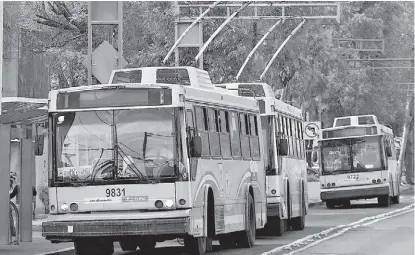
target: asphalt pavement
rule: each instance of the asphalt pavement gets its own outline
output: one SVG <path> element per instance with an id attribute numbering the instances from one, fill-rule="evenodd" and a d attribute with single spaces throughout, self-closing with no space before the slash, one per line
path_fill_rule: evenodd
<path id="1" fill-rule="evenodd" d="M 214 251 L 208 254 L 240 255 L 251 254 L 257 255 L 269 252 L 265 255 L 288 254 L 292 250 L 285 250 L 285 247 L 304 238 L 308 238 L 328 229 L 344 226 L 371 217 L 400 210 L 414 204 L 414 190 L 411 186 L 402 191 L 400 204 L 392 204 L 387 208 L 378 207 L 376 199 L 356 201 L 352 201 L 352 206 L 347 209 L 327 209 L 323 203 L 317 203 L 310 207 L 309 213 L 306 218 L 306 226 L 304 230 L 285 232 L 282 237 L 264 236 L 258 236 L 254 247 L 250 249 L 236 249 L 220 250 L 218 242 L 214 242 Z M 414 216 L 413 212 L 378 221 L 369 226 L 353 229 L 337 237 L 327 240 L 307 249 L 300 251 L 295 254 L 322 254 L 326 255 L 331 254 L 337 255 L 342 254 L 381 254 L 397 254 L 401 255 L 414 254 L 413 242 L 414 238 Z M 23 254 L 28 255 L 39 254 L 42 247 L 54 252 L 42 253 L 50 255 L 74 255 L 72 243 L 60 244 L 52 244 L 41 237 L 40 235 L 33 238 L 40 241 L 36 246 L 24 247 L 0 247 L 0 254 Z M 182 255 L 186 254 L 184 247 L 176 241 L 168 241 L 158 244 L 154 254 Z M 118 244 L 114 242 L 116 255 L 143 255 L 139 250 L 135 252 L 122 252 Z M 21 253 L 15 248 L 20 248 Z M 277 251 L 271 253 L 268 251 Z"/>
<path id="2" fill-rule="evenodd" d="M 326 241 L 297 253 L 295 254 L 299 255 L 330 254 L 335 255 L 356 254 L 363 255 L 365 254 L 370 255 L 374 254 L 379 255 L 392 255 L 396 254 L 403 255 L 411 255 L 415 254 L 414 247 L 414 212 L 412 209 L 411 211 L 400 215 L 383 220 L 367 226 L 361 226 L 350 230 L 342 235 Z"/>
<path id="3" fill-rule="evenodd" d="M 286 245 L 303 238 L 320 232 L 328 229 L 356 222 L 364 218 L 368 218 L 400 209 L 408 206 L 414 203 L 414 191 L 412 186 L 411 188 L 401 193 L 401 204 L 392 204 L 386 208 L 379 208 L 376 199 L 353 201 L 351 207 L 347 209 L 327 209 L 324 204 L 316 205 L 310 208 L 309 214 L 306 218 L 306 226 L 304 230 L 300 231 L 291 231 L 284 233 L 283 237 L 263 236 L 259 236 L 256 241 L 255 246 L 249 249 L 238 249 L 220 250 L 218 242 L 214 242 L 214 251 L 209 254 L 238 255 L 253 254 L 258 255 Z M 331 246 L 320 252 L 319 246 L 315 246 L 315 253 L 307 253 L 308 249 L 296 254 L 322 254 L 326 255 L 353 254 L 366 254 L 370 255 L 377 254 L 403 255 L 408 254 L 413 254 L 414 227 L 413 210 L 412 212 L 383 220 L 364 229 L 365 231 L 358 229 L 345 233 L 344 237 L 340 236 L 327 242 L 331 243 Z M 183 255 L 186 254 L 184 248 L 176 241 L 168 241 L 163 243 L 158 244 L 155 254 Z M 398 250 L 390 250 L 377 248 L 381 253 L 373 252 L 370 248 L 378 245 L 380 241 L 384 247 L 388 246 L 393 241 L 395 241 L 394 246 L 398 248 L 399 246 L 406 247 L 404 252 L 398 252 Z M 133 252 L 122 252 L 118 247 L 115 254 L 135 255 L 144 254 L 139 251 Z M 377 226 L 385 228 L 385 231 L 378 231 Z M 341 241 L 352 237 L 353 242 Z M 286 254 L 287 250 L 280 252 L 271 254 Z M 337 247 L 336 242 L 343 243 Z M 388 238 L 388 233 L 394 236 Z M 373 231 L 378 235 L 371 235 Z M 396 242 L 401 242 L 401 246 Z M 361 251 L 358 247 L 362 247 Z M 408 251 L 413 253 L 406 253 Z"/>

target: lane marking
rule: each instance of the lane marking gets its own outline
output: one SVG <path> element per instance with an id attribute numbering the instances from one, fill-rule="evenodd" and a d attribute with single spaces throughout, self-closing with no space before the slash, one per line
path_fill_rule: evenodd
<path id="1" fill-rule="evenodd" d="M 33 255 L 51 255 L 60 254 L 58 253 L 73 251 L 74 249 L 74 247 L 68 247 L 70 248 L 66 248 L 58 250 L 42 253 L 37 253 Z"/>
<path id="2" fill-rule="evenodd" d="M 336 213 L 337 212 L 325 213 L 315 213 L 307 214 L 311 216 L 318 215 L 316 216 L 329 215 L 354 215 L 365 214 L 369 214 L 369 212 L 344 212 L 340 210 Z"/>
<path id="3" fill-rule="evenodd" d="M 367 223 L 365 223 L 361 225 L 356 225 L 352 227 L 347 227 L 336 233 L 332 235 L 316 241 L 301 248 L 295 251 L 288 253 L 288 255 L 292 255 L 305 250 L 311 247 L 318 245 L 318 244 L 330 239 L 337 237 L 344 234 L 345 233 L 350 230 L 353 229 L 357 228 L 361 226 L 366 226 L 371 225 L 379 221 L 394 217 L 407 213 L 415 211 L 412 209 L 414 208 L 407 210 L 396 214 L 385 217 L 371 221 Z"/>
<path id="4" fill-rule="evenodd" d="M 260 255 L 273 255 L 278 253 L 284 250 L 293 250 L 292 246 L 293 247 L 298 247 L 306 244 L 306 246 L 302 248 L 314 246 L 322 241 L 322 240 L 326 240 L 337 236 L 353 228 L 356 228 L 360 226 L 360 224 L 366 221 L 378 221 L 378 219 L 385 218 L 385 219 L 391 217 L 395 214 L 399 215 L 413 210 L 415 204 L 411 204 L 411 205 L 385 213 L 380 214 L 375 216 L 366 217 L 359 220 L 355 222 L 345 225 L 341 225 L 327 229 L 318 233 L 312 234 L 286 245 L 278 247 L 266 252 L 265 252 Z M 328 236 L 329 233 L 340 229 L 340 231 L 332 235 Z M 315 238 L 320 238 L 322 237 L 324 238 L 314 241 Z M 307 242 L 312 242 L 314 243 L 307 244 Z M 301 249 L 297 252 L 304 250 L 305 249 Z M 293 252 L 289 254 L 294 254 Z"/>

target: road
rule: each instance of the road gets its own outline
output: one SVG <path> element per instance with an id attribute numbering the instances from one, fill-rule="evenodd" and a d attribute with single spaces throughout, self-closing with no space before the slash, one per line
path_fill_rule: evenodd
<path id="1" fill-rule="evenodd" d="M 398 216 L 379 221 L 370 225 L 352 229 L 340 236 L 323 242 L 315 246 L 298 253 L 302 255 L 309 254 L 377 254 L 381 255 L 386 254 L 414 254 L 414 246 L 413 242 L 414 236 L 414 215 L 413 211 Z M 352 206 L 348 209 L 335 209 L 329 210 L 323 205 L 318 205 L 310 208 L 309 214 L 306 219 L 306 228 L 302 231 L 293 231 L 287 232 L 281 237 L 263 236 L 257 237 L 256 244 L 252 249 L 245 249 L 219 250 L 218 242 L 214 242 L 214 250 L 211 254 L 231 255 L 260 254 L 291 243 L 297 240 L 316 233 L 341 225 L 347 225 L 351 223 L 356 222 L 364 218 L 371 217 L 397 210 L 406 207 L 414 202 L 414 190 L 412 188 L 403 192 L 401 196 L 401 203 L 397 205 L 393 204 L 386 208 L 378 208 L 376 199 L 357 201 L 352 201 Z M 175 241 L 168 241 L 170 242 L 158 243 L 155 254 L 164 254 L 177 255 L 186 254 L 182 246 Z M 131 252 L 122 252 L 118 247 L 115 254 L 139 255 L 141 251 Z M 287 253 L 285 250 L 274 254 L 280 254 Z"/>
<path id="2" fill-rule="evenodd" d="M 298 255 L 325 254 L 341 255 L 346 254 L 365 254 L 388 255 L 398 254 L 401 255 L 411 255 L 415 254 L 414 247 L 414 210 L 405 214 L 380 221 L 372 225 L 359 227 L 348 232 L 340 236 L 324 242 L 296 254 Z"/>

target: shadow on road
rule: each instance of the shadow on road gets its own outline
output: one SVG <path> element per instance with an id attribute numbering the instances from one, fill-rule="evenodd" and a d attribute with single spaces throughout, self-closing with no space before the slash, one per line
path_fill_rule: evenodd
<path id="1" fill-rule="evenodd" d="M 190 255 L 183 246 L 178 246 L 174 247 L 163 247 L 157 248 L 150 254 L 153 255 L 163 255 L 167 254 L 172 255 Z M 213 251 L 206 253 L 209 254 L 221 254 L 221 252 L 228 250 L 226 249 L 221 249 L 219 245 L 213 245 Z M 136 252 L 130 253 L 116 253 L 119 254 L 138 255 L 150 255 L 147 253 L 142 252 L 138 250 Z M 239 250 L 236 248 L 234 248 L 230 250 Z"/>

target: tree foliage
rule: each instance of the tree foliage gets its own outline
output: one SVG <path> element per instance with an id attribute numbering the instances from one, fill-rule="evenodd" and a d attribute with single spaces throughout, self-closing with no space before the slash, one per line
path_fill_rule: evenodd
<path id="1" fill-rule="evenodd" d="M 343 58 L 395 58 L 413 56 L 414 40 L 414 7 L 412 2 L 342 2 L 341 24 L 334 25 L 308 21 L 291 39 L 279 55 L 264 80 L 276 89 L 285 88 L 285 100 L 290 102 L 308 112 L 311 120 L 318 120 L 320 112 L 326 126 L 330 126 L 334 117 L 353 114 L 376 114 L 382 122 L 391 124 L 399 135 L 402 129 L 406 95 L 400 91 L 395 83 L 404 82 L 413 82 L 413 70 L 408 69 L 350 70 L 350 63 Z M 23 16 L 13 16 L 10 20 L 17 19 L 23 25 L 42 32 L 48 35 L 48 40 L 36 42 L 33 46 L 33 51 L 46 52 L 50 60 L 53 88 L 77 86 L 86 84 L 86 69 L 82 64 L 87 52 L 87 2 L 47 2 L 31 2 Z M 124 55 L 130 67 L 159 66 L 174 42 L 174 25 L 175 13 L 171 2 L 132 2 L 124 2 L 124 32 L 123 37 Z M 229 82 L 233 80 L 246 57 L 255 44 L 275 22 L 270 20 L 234 20 L 221 32 L 209 46 L 204 55 L 204 69 L 210 72 L 212 79 L 215 83 Z M 241 81 L 256 81 L 274 53 L 300 21 L 296 20 L 285 20 L 268 38 L 251 60 L 242 76 Z M 348 52 L 337 49 L 333 42 L 333 38 L 364 38 L 385 40 L 385 53 Z M 197 65 L 194 60 L 198 49 L 180 49 L 180 65 Z M 218 28 L 222 21 L 216 20 L 204 20 L 204 41 Z M 94 33 L 94 48 L 110 37 L 107 29 L 97 29 Z M 174 53 L 167 64 L 174 65 Z"/>

